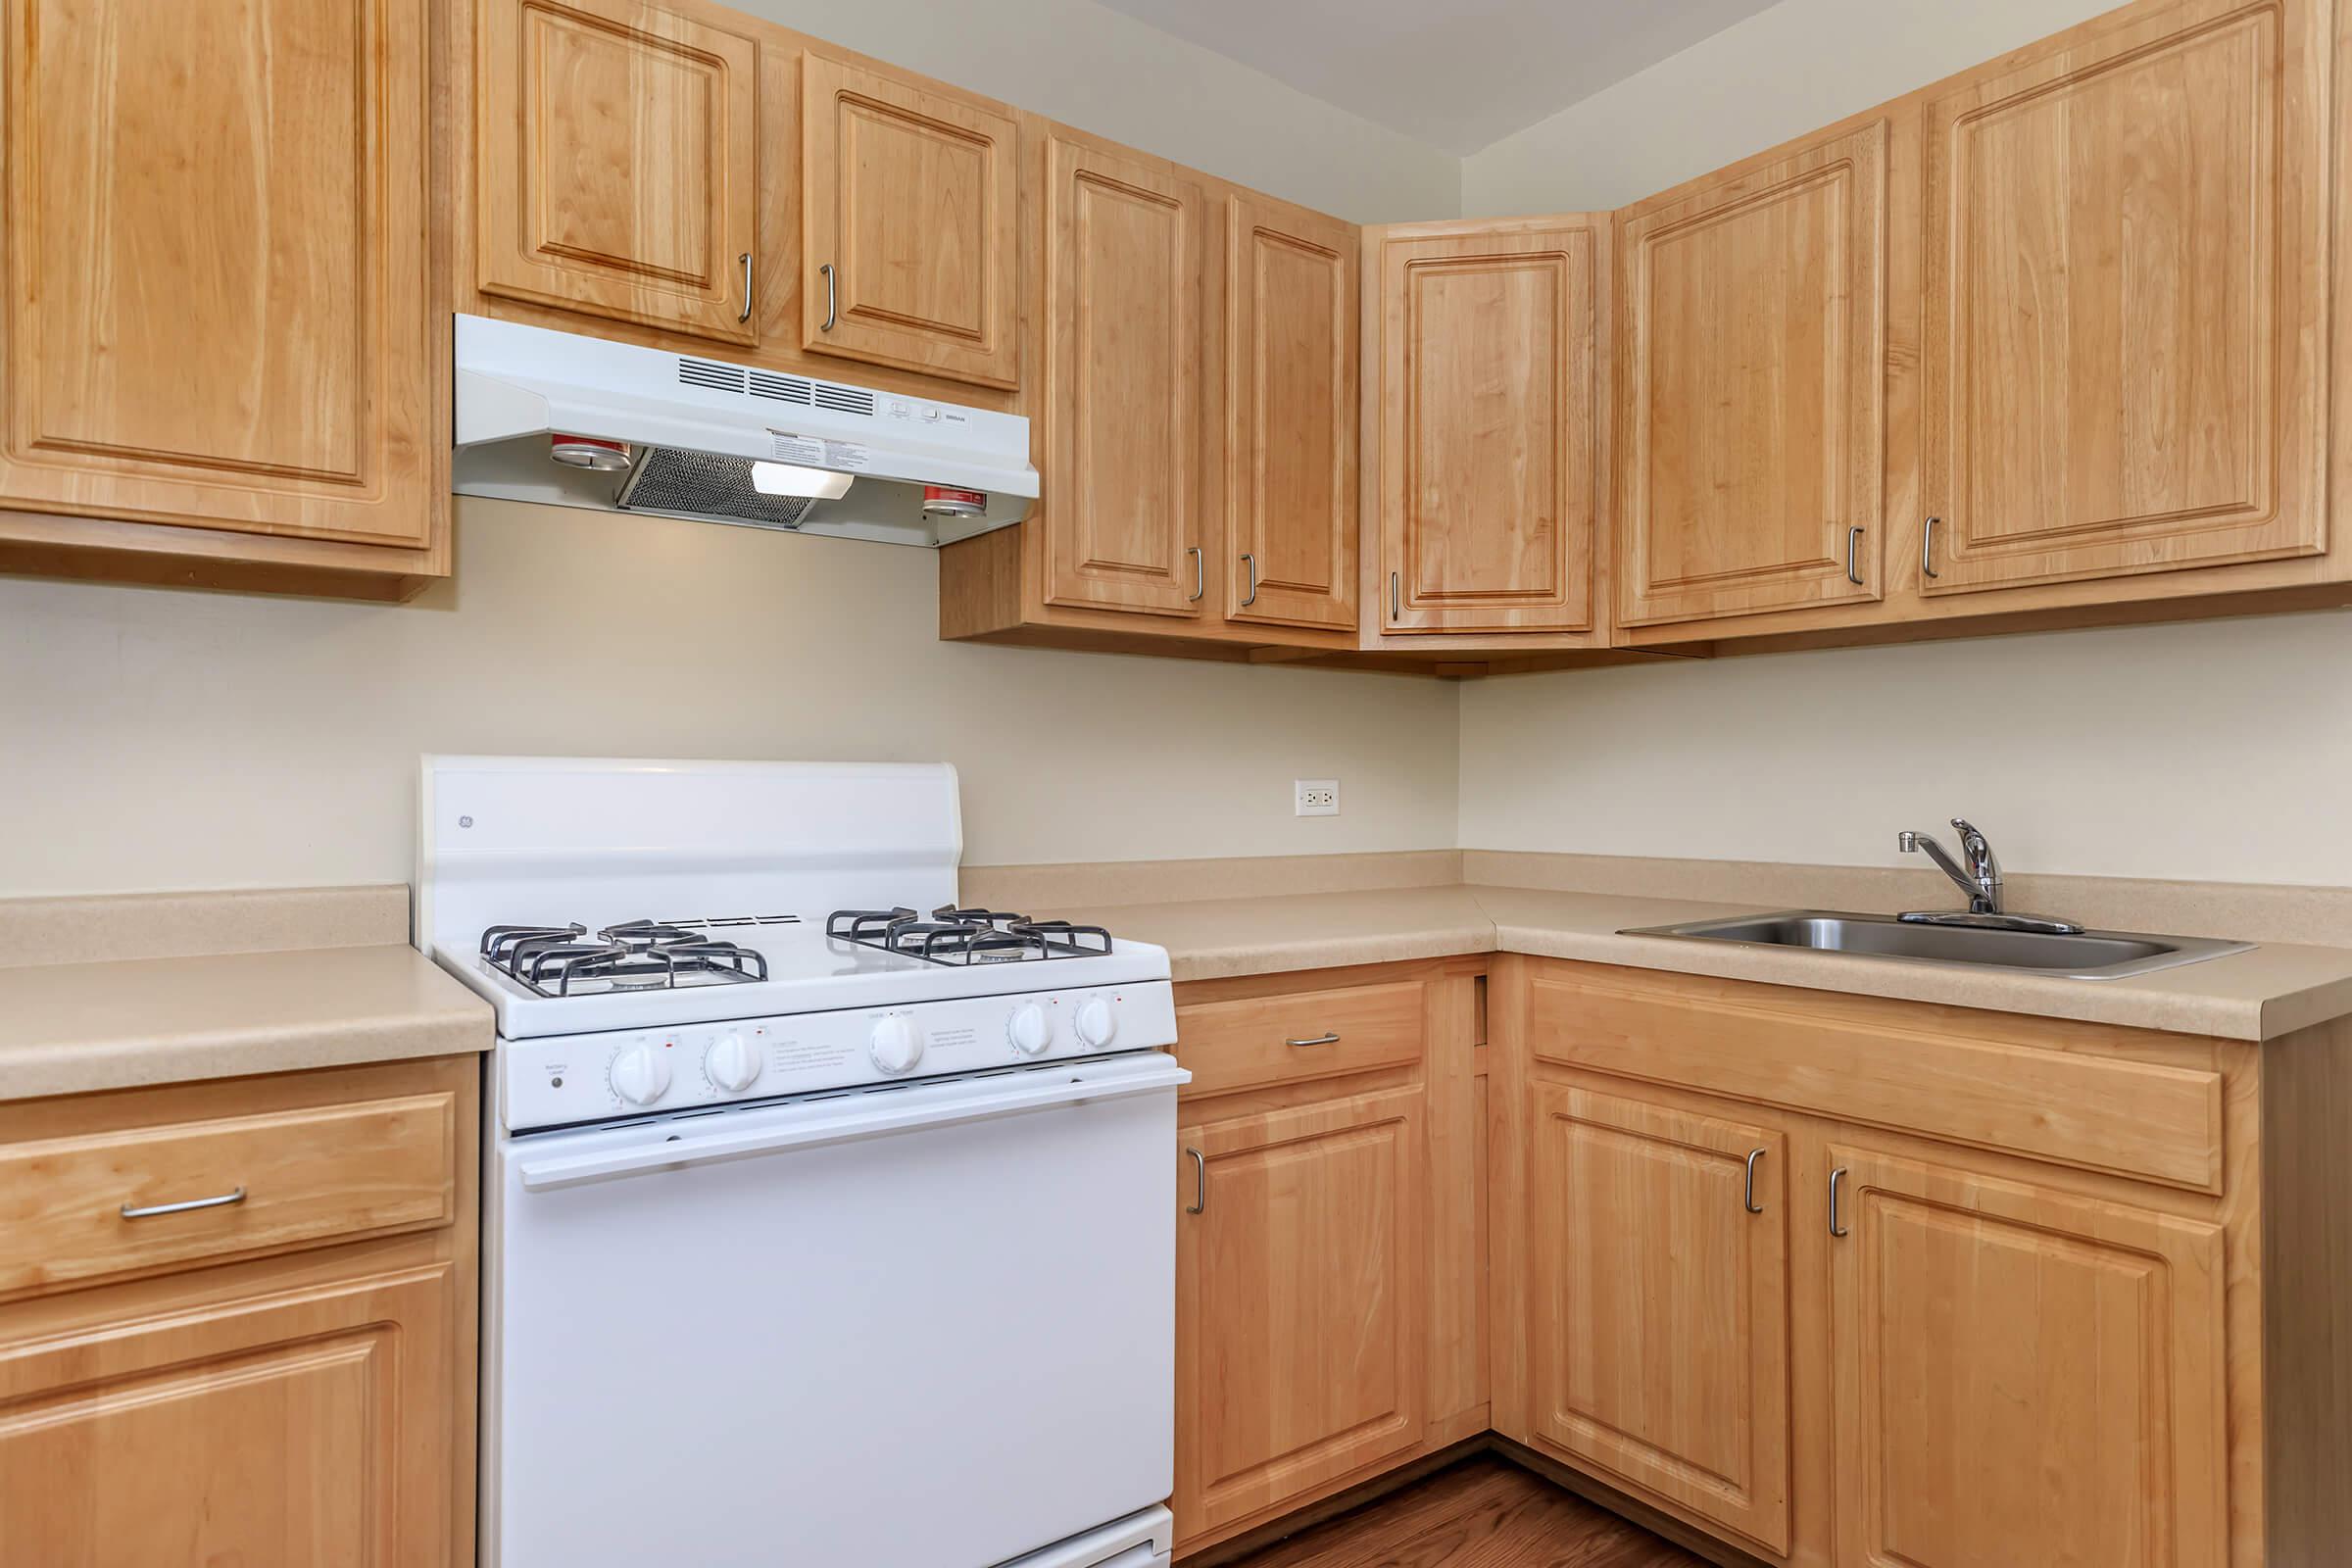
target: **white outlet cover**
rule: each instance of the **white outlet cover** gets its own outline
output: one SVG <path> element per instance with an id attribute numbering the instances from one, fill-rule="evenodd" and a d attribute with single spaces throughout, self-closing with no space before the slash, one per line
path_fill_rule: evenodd
<path id="1" fill-rule="evenodd" d="M 1295 781 L 1295 814 L 1299 816 L 1340 815 L 1340 787 L 1338 779 L 1301 779 Z"/>

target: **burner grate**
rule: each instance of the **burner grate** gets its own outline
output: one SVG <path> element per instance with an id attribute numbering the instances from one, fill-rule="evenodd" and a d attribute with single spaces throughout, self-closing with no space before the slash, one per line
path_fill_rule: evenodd
<path id="1" fill-rule="evenodd" d="M 1055 920 L 1037 921 L 1017 913 L 943 905 L 925 918 L 909 907 L 837 910 L 827 917 L 827 937 L 943 964 L 1012 962 L 1108 955 L 1113 943 L 1106 928 Z"/>
<path id="2" fill-rule="evenodd" d="M 501 925 L 486 929 L 479 948 L 485 961 L 540 996 L 552 998 L 621 991 L 665 989 L 767 979 L 768 969 L 763 954 L 708 935 L 694 923 L 638 919 L 602 927 L 592 939 L 578 922 L 563 927 Z"/>

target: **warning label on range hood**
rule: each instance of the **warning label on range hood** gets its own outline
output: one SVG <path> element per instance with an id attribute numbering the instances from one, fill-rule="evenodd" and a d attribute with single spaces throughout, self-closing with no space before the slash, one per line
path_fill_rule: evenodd
<path id="1" fill-rule="evenodd" d="M 871 465 L 871 449 L 864 444 L 819 437 L 798 435 L 769 428 L 773 460 L 784 463 L 842 471 L 862 471 Z"/>

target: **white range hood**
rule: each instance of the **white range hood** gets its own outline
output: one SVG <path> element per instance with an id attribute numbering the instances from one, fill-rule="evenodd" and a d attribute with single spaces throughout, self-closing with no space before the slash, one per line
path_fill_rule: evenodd
<path id="1" fill-rule="evenodd" d="M 1026 417 L 463 314 L 456 316 L 454 489 L 459 493 L 933 547 L 1018 522 L 1039 493 Z"/>

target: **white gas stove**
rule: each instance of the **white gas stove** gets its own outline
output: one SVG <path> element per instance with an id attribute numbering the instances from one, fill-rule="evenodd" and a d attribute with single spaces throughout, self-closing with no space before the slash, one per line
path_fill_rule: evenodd
<path id="1" fill-rule="evenodd" d="M 617 1568 L 651 1561 L 874 1568 L 1139 1568 L 1166 1562 L 1170 1473 L 1176 1089 L 1190 1077 L 1161 1050 L 1176 1039 L 1166 954 L 1101 930 L 959 905 L 956 778 L 948 766 L 635 761 L 436 757 L 423 762 L 417 889 L 419 946 L 496 1006 L 485 1156 L 482 1560 L 486 1568 Z M 895 1474 L 880 1453 L 953 1453 L 955 1462 Z M 675 1494 L 680 1506 L 635 1507 L 627 1499 Z"/>

